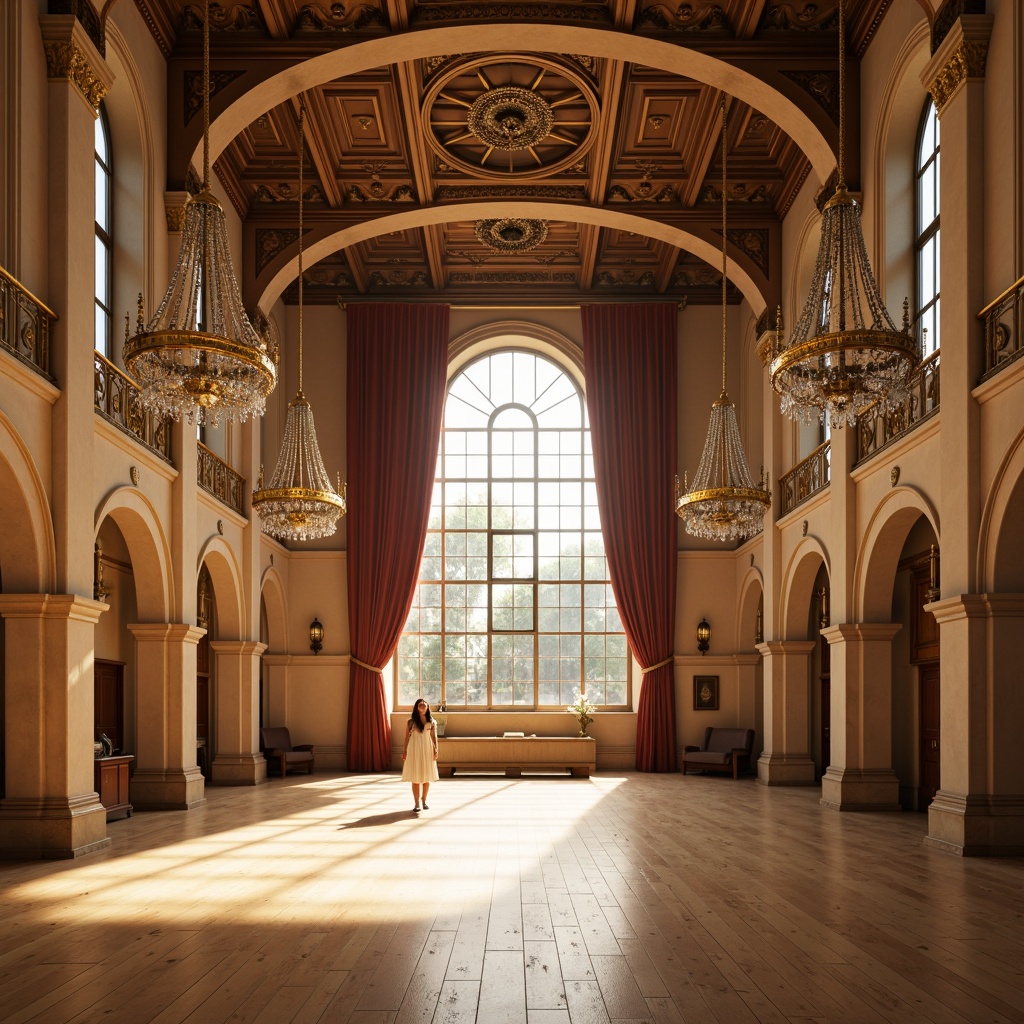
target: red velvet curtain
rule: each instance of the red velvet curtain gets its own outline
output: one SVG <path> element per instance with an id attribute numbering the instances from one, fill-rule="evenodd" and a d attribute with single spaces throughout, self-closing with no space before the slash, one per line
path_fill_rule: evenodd
<path id="1" fill-rule="evenodd" d="M 674 303 L 584 305 L 582 311 L 585 370 L 599 509 L 613 590 L 631 650 L 645 670 L 640 686 L 636 748 L 637 769 L 662 773 L 677 770 L 673 656 L 676 583 L 676 519 L 673 508 L 677 445 L 676 310 Z"/>
<path id="2" fill-rule="evenodd" d="M 351 657 L 347 755 L 349 771 L 374 772 L 389 769 L 391 736 L 382 678 L 379 670 L 394 653 L 411 606 L 423 549 L 435 474 L 446 385 L 449 308 L 444 305 L 388 304 L 350 304 L 347 313 L 348 586 Z"/>

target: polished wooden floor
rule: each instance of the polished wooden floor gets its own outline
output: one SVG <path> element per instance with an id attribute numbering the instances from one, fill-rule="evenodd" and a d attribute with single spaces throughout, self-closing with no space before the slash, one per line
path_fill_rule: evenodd
<path id="1" fill-rule="evenodd" d="M 962 859 L 925 849 L 923 814 L 841 814 L 820 809 L 817 790 L 767 789 L 747 778 L 603 773 L 589 780 L 487 777 L 446 779 L 432 787 L 427 813 L 412 815 L 409 788 L 394 776 L 296 776 L 251 789 L 210 789 L 205 809 L 143 814 L 110 825 L 111 850 L 73 862 L 0 865 L 0 1018 L 3 1022 L 138 1024 L 317 1024 L 428 1024 L 596 1024 L 600 1022 L 808 1022 L 973 1024 L 1024 1021 L 1024 860 Z"/>

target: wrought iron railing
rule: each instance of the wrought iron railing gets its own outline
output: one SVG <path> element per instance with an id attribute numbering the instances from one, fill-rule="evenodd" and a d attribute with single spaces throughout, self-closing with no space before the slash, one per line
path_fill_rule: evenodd
<path id="1" fill-rule="evenodd" d="M 49 380 L 53 379 L 49 373 L 51 329 L 59 317 L 0 266 L 0 343 L 5 349 Z"/>
<path id="2" fill-rule="evenodd" d="M 1017 359 L 1024 350 L 1024 283 L 1024 276 L 980 312 L 977 317 L 983 321 L 985 342 L 985 373 L 982 379 L 986 379 Z"/>
<path id="3" fill-rule="evenodd" d="M 245 487 L 245 479 L 202 443 L 197 441 L 197 484 L 230 508 L 243 515 L 243 494 Z"/>
<path id="4" fill-rule="evenodd" d="M 97 413 L 171 464 L 171 422 L 144 408 L 139 389 L 131 378 L 98 352 L 94 352 L 94 402 Z"/>
<path id="5" fill-rule="evenodd" d="M 784 515 L 828 485 L 830 481 L 830 441 L 826 440 L 792 469 L 780 478 L 780 515 Z"/>
<path id="6" fill-rule="evenodd" d="M 940 402 L 940 352 L 936 351 L 921 363 L 915 373 L 909 391 L 908 397 L 891 411 L 884 412 L 874 405 L 865 410 L 857 419 L 855 465 L 864 461 L 938 411 Z"/>

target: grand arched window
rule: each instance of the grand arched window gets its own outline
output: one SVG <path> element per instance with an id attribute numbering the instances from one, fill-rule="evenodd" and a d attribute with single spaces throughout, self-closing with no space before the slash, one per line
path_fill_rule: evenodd
<path id="1" fill-rule="evenodd" d="M 583 398 L 570 376 L 552 361 L 527 350 L 493 352 L 470 364 L 452 380 L 446 402 L 435 487 L 417 593 L 397 652 L 396 706 L 410 706 L 419 695 L 453 709 L 556 707 L 567 705 L 581 688 L 595 705 L 626 707 L 629 703 L 629 653 L 609 581 L 598 513 L 589 425 Z"/>
<path id="2" fill-rule="evenodd" d="M 112 262 L 113 244 L 112 221 L 112 160 L 109 125 L 105 107 L 101 102 L 95 124 L 95 317 L 94 348 L 110 359 L 112 350 Z"/>
<path id="3" fill-rule="evenodd" d="M 929 98 L 925 106 L 918 137 L 915 160 L 916 182 L 916 223 L 915 227 L 916 281 L 915 319 L 923 342 L 922 356 L 928 356 L 940 347 L 939 305 L 940 301 L 940 239 L 939 196 L 940 169 L 939 122 L 934 102 Z"/>

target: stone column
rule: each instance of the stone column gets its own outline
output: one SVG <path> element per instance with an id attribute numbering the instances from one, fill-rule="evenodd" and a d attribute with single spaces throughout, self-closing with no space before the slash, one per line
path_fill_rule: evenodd
<path id="1" fill-rule="evenodd" d="M 756 646 L 764 659 L 764 748 L 757 762 L 758 782 L 769 785 L 813 785 L 815 781 L 815 765 L 810 753 L 810 656 L 816 645 L 814 641 L 766 641 Z"/>
<path id="2" fill-rule="evenodd" d="M 137 674 L 137 761 L 131 783 L 131 800 L 136 809 L 188 809 L 205 804 L 204 780 L 196 762 L 196 643 L 205 631 L 189 624 L 156 623 L 128 625 L 136 640 Z"/>
<path id="3" fill-rule="evenodd" d="M 211 641 L 210 646 L 216 657 L 215 695 L 216 707 L 216 756 L 212 765 L 212 782 L 216 784 L 254 785 L 266 781 L 267 764 L 259 748 L 258 728 L 259 718 L 259 662 L 266 645 L 253 641 Z"/>
<path id="4" fill-rule="evenodd" d="M 6 796 L 0 804 L 0 856 L 11 858 L 72 858 L 108 847 L 106 813 L 94 789 L 94 689 L 93 672 L 95 623 L 108 606 L 76 595 L 0 594 L 0 613 L 5 621 Z"/>
<path id="5" fill-rule="evenodd" d="M 898 779 L 892 767 L 892 732 L 891 689 L 892 638 L 903 627 L 890 623 L 836 624 L 821 631 L 830 644 L 831 678 L 831 761 L 822 780 L 822 805 L 837 810 L 899 810 Z"/>
<path id="6" fill-rule="evenodd" d="M 942 655 L 940 669 L 940 790 L 929 807 L 927 845 L 962 855 L 1024 855 L 1024 761 L 1021 757 L 1021 724 L 1024 720 L 1024 689 L 1020 685 L 1020 667 L 1024 660 L 1024 594 L 976 594 L 942 599 L 927 606 L 939 624 Z"/>

